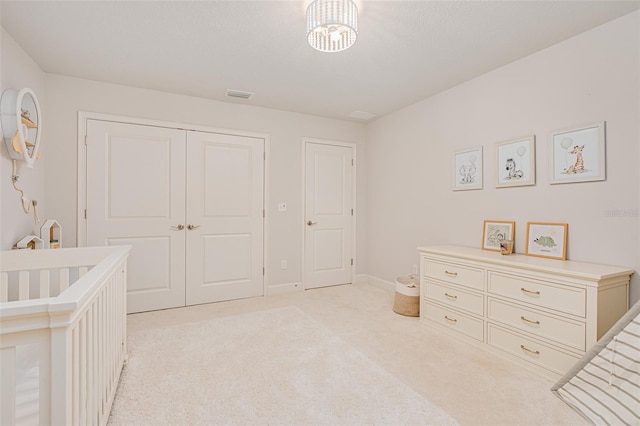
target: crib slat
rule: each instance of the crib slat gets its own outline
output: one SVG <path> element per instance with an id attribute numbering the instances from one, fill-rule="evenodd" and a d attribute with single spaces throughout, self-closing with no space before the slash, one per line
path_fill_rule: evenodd
<path id="1" fill-rule="evenodd" d="M 80 366 L 79 371 L 80 376 L 79 379 L 80 396 L 79 405 L 79 424 L 83 425 L 87 424 L 87 410 L 86 412 L 87 404 L 87 351 L 87 328 L 86 330 L 87 323 L 86 312 L 85 314 L 79 323 L 79 362 Z"/>
<path id="2" fill-rule="evenodd" d="M 59 294 L 62 294 L 69 286 L 69 268 L 60 268 L 59 273 L 59 280 L 60 290 Z"/>
<path id="3" fill-rule="evenodd" d="M 19 289 L 18 300 L 29 300 L 29 285 L 30 275 L 29 271 L 19 271 Z"/>
<path id="4" fill-rule="evenodd" d="M 79 417 L 79 403 L 80 397 L 79 374 L 80 367 L 79 350 L 79 331 L 77 325 L 72 332 L 72 404 L 72 418 L 71 424 L 75 426 L 80 424 Z"/>
<path id="5" fill-rule="evenodd" d="M 106 288 L 104 288 L 100 296 L 100 319 L 101 319 L 99 332 L 100 340 L 100 344 L 107 348 L 106 325 L 108 321 L 108 315 L 106 301 Z M 106 390 L 108 383 L 106 379 L 106 372 L 108 363 L 106 351 L 101 351 L 100 364 L 100 405 L 104 407 Z M 101 413 L 103 411 L 101 407 Z"/>
<path id="6" fill-rule="evenodd" d="M 0 385 L 2 390 L 0 404 L 3 408 L 0 412 L 0 424 L 5 425 L 15 424 L 16 387 L 16 347 L 0 348 Z"/>
<path id="7" fill-rule="evenodd" d="M 97 370 L 98 374 L 97 378 L 98 386 L 98 393 L 96 396 L 96 400 L 99 412 L 101 417 L 99 423 L 103 424 L 103 408 L 104 406 L 103 395 L 105 387 L 104 372 L 104 351 L 98 351 L 98 355 Z M 104 327 L 104 306 L 103 302 L 104 298 L 104 291 L 99 296 L 97 302 L 98 309 L 97 332 L 98 347 L 107 347 L 103 342 L 104 335 L 103 331 Z"/>
<path id="8" fill-rule="evenodd" d="M 40 298 L 48 298 L 50 295 L 50 272 L 48 269 L 44 269 L 40 271 Z"/>
<path id="9" fill-rule="evenodd" d="M 8 300 L 8 273 L 4 272 L 0 272 L 0 302 L 7 302 Z"/>
<path id="10" fill-rule="evenodd" d="M 94 327 L 95 301 L 90 306 L 87 312 L 87 349 L 87 365 L 86 369 L 87 373 L 87 393 L 89 397 L 87 403 L 87 414 L 88 412 L 87 424 L 98 424 L 95 406 L 95 396 L 96 392 L 95 381 L 95 352 Z"/>

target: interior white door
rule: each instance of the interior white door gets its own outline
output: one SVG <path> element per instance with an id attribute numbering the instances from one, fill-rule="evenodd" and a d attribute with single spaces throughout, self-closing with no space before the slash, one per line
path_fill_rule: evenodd
<path id="1" fill-rule="evenodd" d="M 128 312 L 137 312 L 181 306 L 185 306 L 185 240 L 186 234 L 182 228 L 185 224 L 185 155 L 186 133 L 181 130 L 94 120 L 87 120 L 87 177 L 87 246 L 128 245 L 133 246 L 128 262 Z"/>
<path id="2" fill-rule="evenodd" d="M 352 239 L 354 198 L 353 185 L 353 147 L 307 142 L 305 148 L 305 261 L 304 285 L 305 289 L 352 283 L 352 257 L 353 244 Z"/>
<path id="3" fill-rule="evenodd" d="M 264 159 L 264 139 L 234 135 L 189 131 L 187 138 L 187 246 L 186 250 L 187 280 L 186 301 L 188 305 L 258 296 L 263 295 Z"/>

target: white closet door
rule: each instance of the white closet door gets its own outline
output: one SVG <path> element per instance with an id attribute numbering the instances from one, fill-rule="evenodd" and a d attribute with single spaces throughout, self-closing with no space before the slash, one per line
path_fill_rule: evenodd
<path id="1" fill-rule="evenodd" d="M 263 295 L 263 225 L 264 140 L 260 138 L 201 132 L 187 132 L 187 249 L 186 253 L 187 275 L 186 301 L 188 305 L 258 296 Z"/>
<path id="2" fill-rule="evenodd" d="M 128 245 L 134 246 L 128 261 L 128 312 L 137 312 L 181 306 L 185 306 L 185 269 L 184 264 L 186 232 L 177 228 L 185 223 L 185 153 L 186 133 L 180 130 L 93 120 L 87 121 L 87 246 Z"/>
<path id="3" fill-rule="evenodd" d="M 353 245 L 352 241 L 354 196 L 353 185 L 353 151 L 352 147 L 306 142 L 305 147 L 305 186 L 305 268 L 304 285 L 306 289 L 352 283 L 352 255 Z"/>

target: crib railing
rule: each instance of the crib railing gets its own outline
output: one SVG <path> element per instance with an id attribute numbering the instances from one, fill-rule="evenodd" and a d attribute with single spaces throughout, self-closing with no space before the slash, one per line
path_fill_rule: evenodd
<path id="1" fill-rule="evenodd" d="M 130 247 L 97 247 L 69 249 L 0 252 L 0 365 L 1 371 L 0 424 L 16 424 L 33 420 L 44 425 L 106 424 L 126 354 L 126 261 Z M 31 355 L 35 361 L 19 369 L 19 365 Z"/>

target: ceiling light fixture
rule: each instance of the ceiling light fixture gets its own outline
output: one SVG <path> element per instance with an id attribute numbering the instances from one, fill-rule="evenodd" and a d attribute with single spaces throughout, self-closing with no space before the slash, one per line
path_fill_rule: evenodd
<path id="1" fill-rule="evenodd" d="M 324 52 L 337 52 L 345 50 L 352 46 L 355 42 L 357 38 L 358 22 L 358 12 L 356 4 L 351 0 L 315 0 L 308 6 L 306 14 L 307 24 L 307 38 L 310 45 L 317 50 Z"/>

